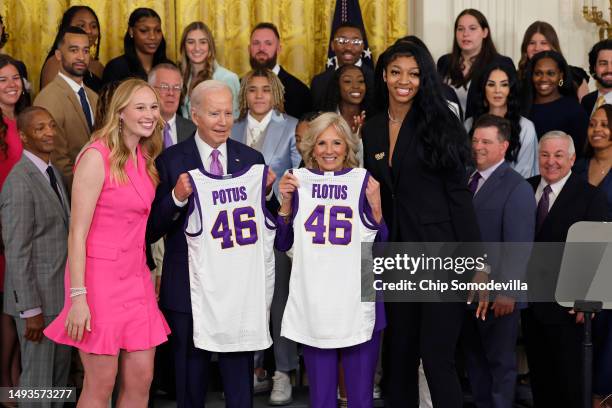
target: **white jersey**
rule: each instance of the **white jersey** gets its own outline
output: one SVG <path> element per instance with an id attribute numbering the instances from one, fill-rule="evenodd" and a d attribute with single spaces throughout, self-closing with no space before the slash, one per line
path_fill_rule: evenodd
<path id="1" fill-rule="evenodd" d="M 371 338 L 375 322 L 375 302 L 361 302 L 361 242 L 373 242 L 379 227 L 366 212 L 365 191 L 369 175 L 365 169 L 355 168 L 335 173 L 331 172 L 325 173 L 304 169 L 294 169 L 293 173 L 298 180 L 297 198 L 294 202 L 294 255 L 290 280 L 289 294 L 282 321 L 281 335 L 297 342 L 319 348 L 341 348 L 363 343 Z"/>
<path id="2" fill-rule="evenodd" d="M 268 348 L 272 342 L 269 331 L 269 313 L 274 287 L 274 258 L 273 247 L 276 223 L 265 207 L 265 184 L 268 168 L 263 165 L 254 165 L 244 172 L 226 176 L 215 176 L 197 169 L 189 171 L 193 188 L 185 230 L 188 249 L 190 288 L 193 319 L 193 340 L 196 347 L 210 351 L 221 352 L 254 351 Z"/>

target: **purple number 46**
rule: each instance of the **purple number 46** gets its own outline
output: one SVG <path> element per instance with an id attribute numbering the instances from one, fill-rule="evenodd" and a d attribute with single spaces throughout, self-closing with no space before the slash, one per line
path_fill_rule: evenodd
<path id="1" fill-rule="evenodd" d="M 213 238 L 222 240 L 221 245 L 222 249 L 232 248 L 234 245 L 232 238 L 235 230 L 236 242 L 241 246 L 253 244 L 257 241 L 257 226 L 255 220 L 255 210 L 251 207 L 239 207 L 232 211 L 233 231 L 229 224 L 229 219 L 227 210 L 220 211 L 211 229 L 211 234 Z"/>
<path id="2" fill-rule="evenodd" d="M 325 226 L 325 219 L 326 207 L 323 205 L 317 205 L 304 223 L 305 230 L 314 234 L 312 241 L 313 244 L 325 244 L 326 240 L 326 231 L 329 242 L 333 245 L 346 245 L 350 243 L 352 238 L 352 224 L 351 220 L 353 216 L 353 211 L 351 207 L 343 206 L 333 206 L 329 207 L 329 224 Z"/>

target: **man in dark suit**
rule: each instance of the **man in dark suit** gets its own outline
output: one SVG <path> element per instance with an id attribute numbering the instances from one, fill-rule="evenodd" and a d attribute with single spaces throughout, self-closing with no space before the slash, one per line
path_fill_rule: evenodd
<path id="1" fill-rule="evenodd" d="M 0 195 L 0 209 L 2 217 L 2 231 L 6 257 L 6 281 L 4 301 L 4 312 L 12 316 L 16 323 L 21 351 L 21 365 L 23 369 L 19 383 L 21 387 L 65 387 L 67 383 L 71 356 L 71 348 L 51 341 L 43 335 L 43 329 L 58 315 L 64 304 L 64 276 L 66 261 L 69 218 L 69 206 L 68 195 L 61 180 L 61 173 L 49 162 L 57 132 L 55 121 L 48 111 L 40 107 L 30 107 L 23 111 L 18 118 L 19 133 L 24 145 L 23 156 L 13 168 L 7 178 Z M 31 405 L 50 407 L 52 402 Z"/>
<path id="2" fill-rule="evenodd" d="M 581 104 L 590 117 L 594 110 L 604 104 L 612 104 L 612 73 L 612 39 L 605 39 L 595 44 L 589 53 L 589 69 L 592 76 L 599 84 L 598 89 L 584 96 L 581 101 Z"/>
<path id="3" fill-rule="evenodd" d="M 163 134 L 163 149 L 186 140 L 195 133 L 196 127 L 192 121 L 177 115 L 183 83 L 181 72 L 173 63 L 163 63 L 155 66 L 148 74 L 148 83 L 159 91 L 160 99 L 160 114 L 165 123 Z M 159 388 L 164 390 L 171 395 L 175 395 L 174 376 L 174 367 L 169 343 L 165 343 L 157 347 L 155 358 L 155 372 L 151 392 Z M 165 245 L 163 238 L 147 247 L 147 262 L 152 274 L 156 293 L 158 297 L 161 284 L 162 268 Z"/>
<path id="4" fill-rule="evenodd" d="M 512 124 L 504 118 L 487 114 L 478 119 L 472 139 L 472 152 L 476 167 L 468 184 L 474 195 L 474 206 L 483 242 L 497 243 L 504 242 L 532 242 L 534 234 L 536 205 L 532 189 L 522 176 L 511 168 L 504 158 L 509 145 Z M 512 408 L 517 371 L 515 349 L 520 316 L 515 296 L 499 292 L 493 294 L 494 302 L 483 321 L 474 316 L 474 310 L 469 309 L 465 318 L 461 342 L 465 353 L 467 370 L 476 407 Z M 490 278 L 498 282 L 506 282 L 524 277 L 529 255 L 520 250 L 523 245 L 502 247 L 495 245 L 487 251 L 491 271 Z"/>
<path id="5" fill-rule="evenodd" d="M 289 73 L 277 63 L 278 54 L 281 50 L 280 36 L 277 28 L 273 23 L 263 22 L 256 25 L 251 32 L 251 36 L 248 48 L 250 65 L 253 69 L 264 68 L 272 70 L 279 78 L 284 87 L 284 109 L 287 114 L 296 118 L 300 118 L 303 114 L 311 111 L 311 96 L 309 88 L 297 78 Z"/>
<path id="6" fill-rule="evenodd" d="M 196 128 L 192 121 L 188 120 L 177 114 L 179 106 L 183 82 L 180 70 L 174 65 L 170 63 L 162 63 L 154 67 L 148 74 L 148 81 L 150 85 L 157 89 L 160 95 L 160 113 L 166 124 L 163 132 L 164 144 L 165 148 L 188 139 L 195 132 Z"/>
<path id="7" fill-rule="evenodd" d="M 531 385 L 535 407 L 581 407 L 581 338 L 582 327 L 578 324 L 583 316 L 570 314 L 571 310 L 552 302 L 532 302 L 522 315 L 523 330 L 530 372 Z M 537 203 L 535 242 L 565 242 L 569 228 L 575 223 L 581 221 L 605 221 L 607 216 L 607 202 L 603 191 L 592 186 L 570 171 L 575 159 L 575 148 L 571 137 L 560 131 L 550 131 L 539 140 L 539 168 L 541 176 L 532 177 L 528 180 L 532 187 Z M 563 251 L 562 247 L 551 250 L 543 247 L 535 247 L 529 267 L 529 285 L 546 279 L 548 298 L 553 299 Z"/>
<path id="8" fill-rule="evenodd" d="M 361 67 L 364 73 L 366 88 L 370 94 L 373 94 L 374 86 L 374 72 L 370 67 L 362 63 L 361 56 L 364 49 L 363 33 L 360 27 L 350 23 L 342 23 L 335 31 L 331 45 L 335 55 L 336 61 L 335 67 L 329 67 L 324 71 L 314 76 L 311 82 L 312 103 L 315 110 L 319 110 L 323 109 L 323 105 L 332 79 L 336 69 L 344 65 L 356 65 Z"/>
<path id="9" fill-rule="evenodd" d="M 160 297 L 160 303 L 172 331 L 172 347 L 174 353 L 178 407 L 203 407 L 208 383 L 211 352 L 195 348 L 193 342 L 193 322 L 189 278 L 187 245 L 183 228 L 187 212 L 187 200 L 193 191 L 187 171 L 198 167 L 211 171 L 211 164 L 220 165 L 224 174 L 235 173 L 254 164 L 264 164 L 264 158 L 260 153 L 249 147 L 229 139 L 233 122 L 232 94 L 228 86 L 219 81 L 209 80 L 198 84 L 191 93 L 191 113 L 197 128 L 195 135 L 185 141 L 166 149 L 156 161 L 160 179 L 149 220 L 147 235 L 149 242 L 156 241 L 165 235 L 166 241 Z M 218 353 L 227 407 L 252 407 L 253 352 L 248 352 Z M 275 176 L 269 174 L 266 187 L 270 190 Z"/>

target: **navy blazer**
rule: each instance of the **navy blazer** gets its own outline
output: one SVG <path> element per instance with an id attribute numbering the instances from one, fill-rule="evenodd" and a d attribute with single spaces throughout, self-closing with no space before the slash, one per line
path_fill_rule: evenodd
<path id="1" fill-rule="evenodd" d="M 159 174 L 160 180 L 152 206 L 147 227 L 147 243 L 153 243 L 166 235 L 166 243 L 163 264 L 163 272 L 160 290 L 160 304 L 162 308 L 184 313 L 191 313 L 191 309 L 187 245 L 184 232 L 184 226 L 188 206 L 180 207 L 176 206 L 171 193 L 180 174 L 203 166 L 195 141 L 195 135 L 184 141 L 168 148 L 156 159 L 156 167 Z M 264 159 L 261 153 L 243 144 L 227 139 L 227 173 L 234 173 L 255 164 L 264 164 Z"/>
<path id="2" fill-rule="evenodd" d="M 503 162 L 487 179 L 474 196 L 473 202 L 483 242 L 532 242 L 535 234 L 535 223 L 536 203 L 533 191 L 528 182 L 518 173 L 511 168 L 507 162 Z M 523 279 L 526 271 L 530 253 L 530 246 L 518 245 L 504 247 L 504 254 L 499 253 L 500 248 L 496 246 L 487 251 L 489 256 L 488 260 L 491 265 L 491 278 L 497 281 L 505 281 L 511 279 Z"/>

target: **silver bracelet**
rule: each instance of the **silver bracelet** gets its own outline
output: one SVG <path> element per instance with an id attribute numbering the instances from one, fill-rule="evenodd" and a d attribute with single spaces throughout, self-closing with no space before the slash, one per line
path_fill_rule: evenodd
<path id="1" fill-rule="evenodd" d="M 87 294 L 87 290 L 86 287 L 81 287 L 77 288 L 70 288 L 70 298 L 71 298 L 85 294 Z"/>

